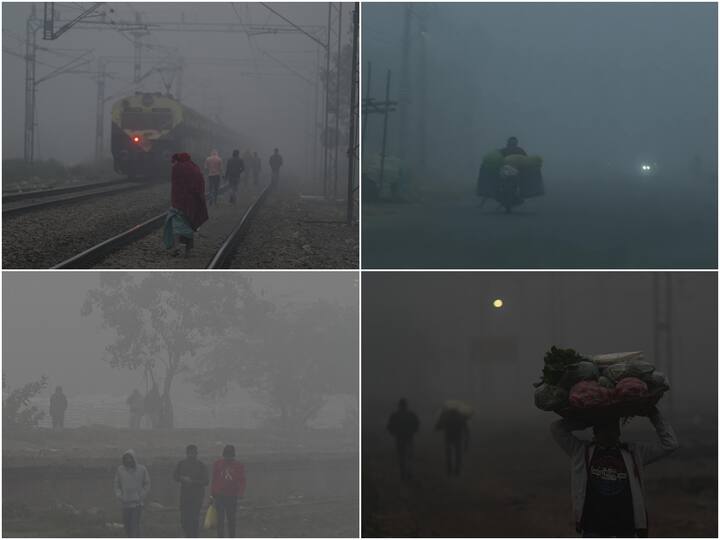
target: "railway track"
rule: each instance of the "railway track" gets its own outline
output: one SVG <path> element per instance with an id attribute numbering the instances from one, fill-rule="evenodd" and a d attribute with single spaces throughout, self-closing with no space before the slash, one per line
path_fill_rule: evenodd
<path id="1" fill-rule="evenodd" d="M 162 227 L 165 221 L 166 211 L 140 223 L 123 232 L 105 240 L 53 266 L 52 269 L 87 269 L 93 267 L 115 252 L 147 236 L 156 230 Z M 246 210 L 241 219 L 234 227 L 205 268 L 214 269 L 227 268 L 237 247 L 246 233 L 250 223 L 257 210 L 262 204 L 273 187 L 273 184 L 268 184 Z M 228 189 L 226 184 L 220 188 L 221 193 Z"/>
<path id="2" fill-rule="evenodd" d="M 3 195 L 2 200 L 2 211 L 3 217 L 27 212 L 35 210 L 114 194 L 146 187 L 151 184 L 146 182 L 134 181 L 123 179 L 89 184 L 85 184 L 60 188 L 32 191 Z"/>

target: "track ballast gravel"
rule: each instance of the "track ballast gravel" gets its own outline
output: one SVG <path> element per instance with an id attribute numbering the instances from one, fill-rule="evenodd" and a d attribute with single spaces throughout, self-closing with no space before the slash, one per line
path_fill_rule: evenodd
<path id="1" fill-rule="evenodd" d="M 224 241 L 239 222 L 250 205 L 254 202 L 264 186 L 248 187 L 241 185 L 236 204 L 229 203 L 229 192 L 220 195 L 217 206 L 208 206 L 209 219 L 195 235 L 194 246 L 187 258 L 183 256 L 185 246 L 181 246 L 181 255 L 175 256 L 165 250 L 162 239 L 163 232 L 162 228 L 118 250 L 95 266 L 97 268 L 180 269 L 204 269 Z"/>
<path id="2" fill-rule="evenodd" d="M 3 217 L 2 240 L 3 268 L 25 268 L 46 269 L 138 224 L 166 210 L 170 203 L 170 183 L 163 183 L 136 191 L 115 194 L 100 198 L 41 209 L 13 216 Z"/>

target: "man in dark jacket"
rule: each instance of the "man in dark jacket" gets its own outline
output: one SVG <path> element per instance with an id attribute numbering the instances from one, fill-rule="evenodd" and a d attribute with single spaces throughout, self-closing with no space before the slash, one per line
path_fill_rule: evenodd
<path id="1" fill-rule="evenodd" d="M 397 457 L 400 470 L 401 479 L 404 480 L 411 478 L 411 464 L 413 440 L 415 434 L 419 428 L 419 421 L 415 413 L 408 410 L 406 400 L 403 398 L 398 401 L 398 408 L 390 417 L 387 425 L 387 429 L 395 439 Z"/>
<path id="2" fill-rule="evenodd" d="M 521 155 L 526 156 L 527 154 L 523 148 L 519 147 L 517 138 L 513 136 L 508 139 L 505 147 L 498 151 L 505 157 L 512 155 Z"/>
<path id="3" fill-rule="evenodd" d="M 177 464 L 174 474 L 174 480 L 181 483 L 180 494 L 180 516 L 181 526 L 185 537 L 198 537 L 200 528 L 200 514 L 204 498 L 205 488 L 209 482 L 207 467 L 197 458 L 198 450 L 196 445 L 191 444 L 186 447 L 186 458 Z"/>
<path id="4" fill-rule="evenodd" d="M 62 390 L 62 387 L 57 386 L 55 392 L 51 397 L 49 411 L 52 421 L 53 429 L 62 429 L 64 426 L 64 418 L 68 405 L 67 399 Z"/>
<path id="5" fill-rule="evenodd" d="M 228 182 L 230 189 L 230 203 L 235 204 L 237 192 L 241 176 L 245 169 L 245 165 L 244 160 L 239 157 L 239 150 L 233 150 L 232 157 L 227 161 L 225 177 Z"/>
<path id="6" fill-rule="evenodd" d="M 283 163 L 283 160 L 279 152 L 278 148 L 275 148 L 273 154 L 269 159 L 269 163 L 271 170 L 271 182 L 276 183 L 279 179 L 279 170 Z"/>
<path id="7" fill-rule="evenodd" d="M 462 453 L 468 448 L 469 442 L 469 437 L 468 416 L 455 408 L 444 407 L 440 415 L 436 424 L 435 429 L 444 432 L 446 459 L 446 469 L 448 475 L 459 475 L 462 462 Z"/>

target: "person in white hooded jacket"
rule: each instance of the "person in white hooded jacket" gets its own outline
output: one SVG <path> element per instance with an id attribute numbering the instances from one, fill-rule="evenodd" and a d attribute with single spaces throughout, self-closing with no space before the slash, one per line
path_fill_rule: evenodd
<path id="1" fill-rule="evenodd" d="M 142 508 L 150 488 L 150 478 L 145 465 L 138 464 L 133 450 L 129 450 L 122 455 L 122 463 L 117 469 L 114 481 L 114 489 L 116 497 L 122 504 L 122 517 L 127 537 L 141 537 L 140 527 Z"/>
<path id="2" fill-rule="evenodd" d="M 665 457 L 679 447 L 674 431 L 654 406 L 647 414 L 656 431 L 659 441 L 651 443 L 621 443 L 619 419 L 613 419 L 593 425 L 594 437 L 592 441 L 581 440 L 571 433 L 591 427 L 587 423 L 565 419 L 554 422 L 551 426 L 552 437 L 571 459 L 571 486 L 573 507 L 577 531 L 585 537 L 646 537 L 649 533 L 644 480 L 644 466 Z"/>

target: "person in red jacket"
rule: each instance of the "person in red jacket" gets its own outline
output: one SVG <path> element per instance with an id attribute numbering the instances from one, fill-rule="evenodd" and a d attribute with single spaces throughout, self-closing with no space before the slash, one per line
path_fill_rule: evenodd
<path id="1" fill-rule="evenodd" d="M 233 445 L 225 445 L 223 452 L 223 457 L 213 464 L 213 474 L 211 486 L 211 494 L 217 513 L 217 537 L 224 537 L 225 516 L 227 517 L 228 529 L 228 537 L 234 537 L 236 528 L 236 512 L 238 498 L 244 496 L 245 482 L 244 466 L 235 460 L 235 449 Z"/>
<path id="2" fill-rule="evenodd" d="M 176 239 L 186 247 L 186 257 L 193 244 L 193 234 L 204 223 L 208 220 L 204 178 L 201 170 L 192 160 L 190 155 L 186 153 L 180 153 L 172 155 L 171 196 L 171 206 L 165 223 L 164 242 L 167 249 L 173 249 Z M 178 251 L 172 254 L 177 255 Z"/>

